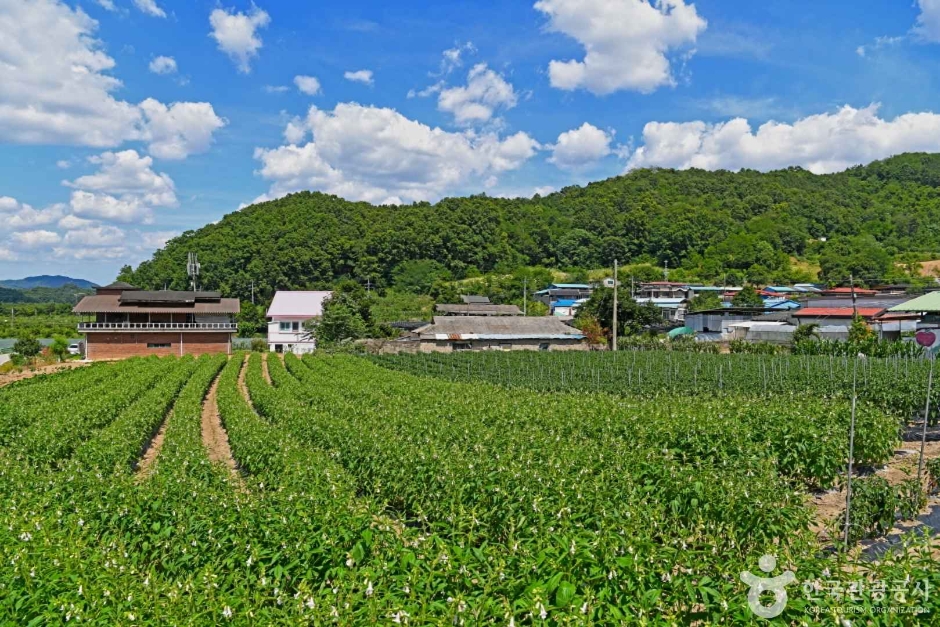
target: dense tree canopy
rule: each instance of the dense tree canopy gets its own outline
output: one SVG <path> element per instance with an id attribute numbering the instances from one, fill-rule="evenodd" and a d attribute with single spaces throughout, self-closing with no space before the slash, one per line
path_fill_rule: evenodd
<path id="1" fill-rule="evenodd" d="M 432 281 L 449 274 L 458 279 L 483 273 L 510 273 L 521 265 L 565 268 L 610 266 L 616 257 L 622 264 L 666 265 L 679 276 L 732 284 L 794 281 L 810 278 L 791 263 L 791 258 L 811 259 L 822 264 L 824 279 L 839 284 L 851 275 L 892 275 L 897 253 L 916 252 L 926 257 L 940 250 L 940 155 L 907 154 L 835 174 L 815 175 L 798 167 L 763 174 L 755 171 L 638 170 L 622 176 L 529 199 L 501 199 L 482 195 L 395 207 L 348 201 L 319 193 L 303 192 L 247 207 L 200 229 L 182 234 L 135 269 L 125 268 L 120 278 L 144 287 L 186 287 L 186 253 L 199 253 L 204 286 L 248 300 L 253 282 L 260 299 L 269 298 L 276 289 L 327 288 L 344 279 L 422 293 Z"/>

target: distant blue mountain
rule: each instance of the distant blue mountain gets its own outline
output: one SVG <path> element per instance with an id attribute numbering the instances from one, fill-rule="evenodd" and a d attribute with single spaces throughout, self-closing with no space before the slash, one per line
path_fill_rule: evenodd
<path id="1" fill-rule="evenodd" d="M 67 284 L 71 284 L 77 287 L 91 289 L 98 286 L 94 283 L 86 280 L 57 275 L 41 275 L 15 280 L 0 280 L 0 287 L 16 289 L 28 289 L 40 287 L 49 288 L 60 288 Z"/>

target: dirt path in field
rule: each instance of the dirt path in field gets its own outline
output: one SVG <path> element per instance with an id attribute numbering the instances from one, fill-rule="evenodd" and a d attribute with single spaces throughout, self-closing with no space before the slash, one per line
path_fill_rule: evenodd
<path id="1" fill-rule="evenodd" d="M 814 496 L 811 503 L 816 515 L 813 530 L 821 540 L 830 540 L 829 527 L 845 510 L 845 487 L 834 490 Z M 902 447 L 884 467 L 877 470 L 875 474 L 884 478 L 892 485 L 896 485 L 909 478 L 916 477 L 919 459 L 920 442 L 904 442 Z M 926 442 L 924 453 L 925 460 L 940 458 L 940 441 Z M 907 531 L 922 524 L 916 521 L 900 521 L 888 535 L 893 535 Z M 923 514 L 940 505 L 940 497 L 934 496 L 929 498 L 927 506 L 919 513 Z"/>
<path id="2" fill-rule="evenodd" d="M 160 426 L 158 431 L 146 446 L 143 454 L 137 465 L 135 476 L 135 480 L 142 481 L 153 474 L 156 461 L 162 448 L 165 437 L 167 426 L 173 415 L 173 410 L 171 409 Z"/>
<path id="3" fill-rule="evenodd" d="M 218 375 L 213 382 L 203 404 L 201 423 L 202 440 L 207 450 L 210 461 L 221 463 L 229 469 L 233 479 L 239 484 L 243 483 L 237 469 L 237 465 L 231 451 L 227 435 L 221 422 L 217 402 L 217 394 L 219 379 Z"/>
<path id="4" fill-rule="evenodd" d="M 0 375 L 0 388 L 18 381 L 28 379 L 43 374 L 49 374 L 63 371 L 85 366 L 92 362 L 71 361 L 61 363 L 38 366 L 31 369 Z"/>
<path id="5" fill-rule="evenodd" d="M 271 353 L 264 353 L 262 363 L 262 370 L 263 376 L 266 382 L 271 386 L 272 382 L 269 372 L 268 367 L 268 358 Z"/>
<path id="6" fill-rule="evenodd" d="M 238 382 L 238 387 L 243 397 L 248 404 L 251 405 L 251 400 L 246 383 L 249 355 L 246 355 L 239 373 Z"/>

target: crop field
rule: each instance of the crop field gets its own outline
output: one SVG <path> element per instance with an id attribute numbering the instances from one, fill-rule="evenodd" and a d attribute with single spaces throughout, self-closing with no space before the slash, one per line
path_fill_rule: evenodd
<path id="1" fill-rule="evenodd" d="M 35 377 L 0 389 L 0 624 L 171 624 L 650 625 L 765 624 L 749 605 L 745 571 L 770 578 L 790 570 L 795 578 L 776 624 L 937 624 L 940 596 L 936 546 L 912 537 L 877 561 L 822 539 L 814 530 L 809 494 L 838 484 L 846 462 L 851 402 L 843 388 L 856 371 L 854 361 L 754 356 L 658 355 L 495 355 L 363 358 L 343 355 L 136 359 Z M 898 417 L 922 403 L 923 362 L 891 361 L 859 365 L 855 464 L 875 468 L 893 456 L 903 421 Z M 764 569 L 766 555 L 775 556 L 776 569 Z M 766 591 L 759 599 L 768 607 L 775 595 Z"/>

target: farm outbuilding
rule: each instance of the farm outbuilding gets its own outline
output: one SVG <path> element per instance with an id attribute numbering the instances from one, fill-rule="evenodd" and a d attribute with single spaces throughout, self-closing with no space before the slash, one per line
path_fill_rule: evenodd
<path id="1" fill-rule="evenodd" d="M 445 316 L 521 316 L 523 312 L 515 305 L 504 305 L 487 303 L 439 304 L 435 306 L 435 311 Z"/>
<path id="2" fill-rule="evenodd" d="M 584 350 L 588 348 L 581 331 L 566 324 L 554 317 L 509 317 L 463 316 L 455 317 L 435 316 L 433 323 L 413 331 L 420 343 L 420 352 L 448 352 L 464 350 Z"/>

